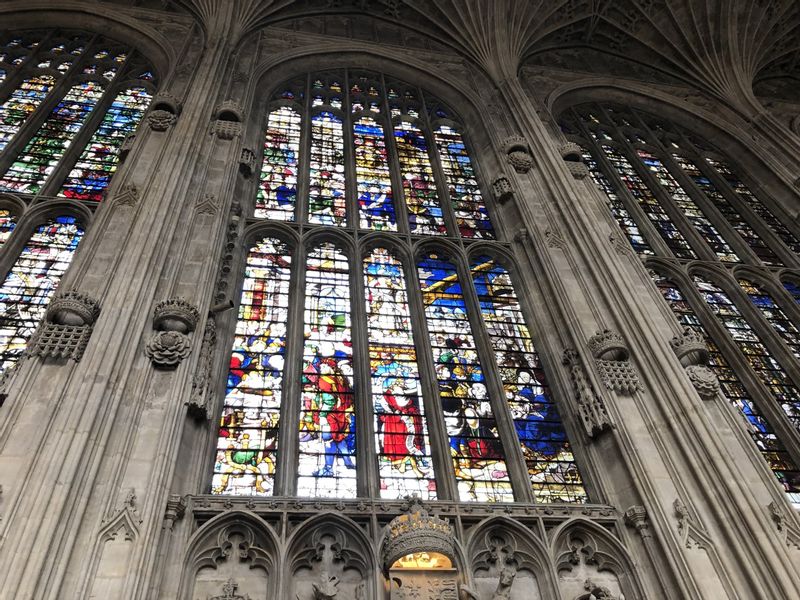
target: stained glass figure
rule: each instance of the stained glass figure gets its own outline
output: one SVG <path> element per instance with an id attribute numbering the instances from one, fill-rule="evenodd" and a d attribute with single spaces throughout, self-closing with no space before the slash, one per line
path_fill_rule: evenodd
<path id="1" fill-rule="evenodd" d="M 740 278 L 738 283 L 756 307 L 788 346 L 796 358 L 800 358 L 800 333 L 793 323 L 768 292 L 748 279 Z"/>
<path id="2" fill-rule="evenodd" d="M 293 221 L 297 197 L 298 175 L 301 129 L 301 116 L 294 108 L 282 106 L 270 111 L 264 143 L 264 156 L 261 171 L 258 195 L 256 200 L 255 217 L 287 221 Z"/>
<path id="3" fill-rule="evenodd" d="M 341 118 L 330 112 L 319 112 L 311 118 L 310 181 L 309 190 L 309 223 L 339 226 L 346 225 L 345 169 L 344 162 L 343 127 Z"/>
<path id="4" fill-rule="evenodd" d="M 710 338 L 696 315 L 676 285 L 666 278 L 651 270 L 650 274 L 659 290 L 669 304 L 681 325 L 688 327 L 701 335 L 705 341 L 709 354 L 707 366 L 713 370 L 720 382 L 721 389 L 728 400 L 743 416 L 746 429 L 760 452 L 784 489 L 792 503 L 796 505 L 800 504 L 800 470 L 794 463 L 782 442 L 776 435 L 773 428 L 762 414 L 739 378 Z"/>
<path id="5" fill-rule="evenodd" d="M 641 233 L 635 221 L 631 216 L 624 203 L 617 193 L 614 187 L 605 175 L 599 168 L 597 163 L 589 152 L 584 149 L 582 153 L 583 159 L 589 170 L 591 178 L 595 184 L 605 196 L 612 215 L 622 229 L 633 248 L 637 253 L 650 255 L 654 254 L 648 243 Z"/>
<path id="6" fill-rule="evenodd" d="M 692 225 L 721 261 L 728 262 L 741 262 L 739 258 L 714 226 L 697 205 L 669 172 L 660 159 L 645 150 L 640 149 L 635 152 L 639 158 L 653 174 L 655 178 L 670 196 L 679 210 Z"/>
<path id="7" fill-rule="evenodd" d="M 653 193 L 644 182 L 624 155 L 611 145 L 601 143 L 602 150 L 626 187 L 642 208 L 649 219 L 676 257 L 683 259 L 691 259 L 698 258 L 683 235 L 671 220 Z"/>
<path id="8" fill-rule="evenodd" d="M 50 219 L 35 229 L 0 288 L 0 371 L 5 371 L 18 361 L 45 312 L 48 304 L 71 260 L 84 232 L 73 216 L 59 216 Z"/>
<path id="9" fill-rule="evenodd" d="M 356 179 L 358 198 L 360 227 L 366 229 L 396 231 L 397 227 L 386 146 L 383 126 L 370 116 L 363 116 L 353 124 L 353 137 L 355 152 Z"/>
<path id="10" fill-rule="evenodd" d="M 713 167 L 742 199 L 769 227 L 772 231 L 776 233 L 787 246 L 796 253 L 800 254 L 800 241 L 766 205 L 762 203 L 735 173 L 725 161 L 706 157 L 708 164 Z"/>
<path id="11" fill-rule="evenodd" d="M 35 194 L 39 191 L 58 163 L 74 137 L 78 133 L 103 93 L 103 87 L 92 81 L 86 81 L 73 86 L 55 108 L 37 133 L 27 144 L 21 154 L 0 180 L 0 190 Z"/>
<path id="12" fill-rule="evenodd" d="M 796 428 L 800 429 L 800 390 L 794 385 L 786 372 L 761 341 L 727 295 L 716 285 L 698 276 L 694 276 L 695 285 L 712 311 L 731 336 L 763 384 L 767 387 L 786 415 Z"/>
<path id="13" fill-rule="evenodd" d="M 12 212 L 6 209 L 0 209 L 0 248 L 3 246 L 10 236 L 16 226 L 17 218 Z"/>
<path id="14" fill-rule="evenodd" d="M 446 235 L 446 228 L 428 151 L 428 145 L 424 134 L 414 123 L 403 120 L 394 125 L 394 136 L 397 149 L 405 201 L 409 217 L 409 226 L 411 233 L 422 235 Z"/>
<path id="15" fill-rule="evenodd" d="M 671 154 L 678 165 L 705 195 L 750 247 L 761 260 L 770 265 L 780 264 L 779 260 L 775 254 L 758 234 L 730 203 L 724 195 L 701 171 L 698 165 L 694 161 L 676 154 Z"/>
<path id="16" fill-rule="evenodd" d="M 440 125 L 433 132 L 447 184 L 459 234 L 466 238 L 495 238 L 493 228 L 487 212 L 470 158 L 461 135 L 458 131 L 447 125 Z"/>
<path id="17" fill-rule="evenodd" d="M 513 501 L 513 494 L 496 423 L 491 406 L 488 391 L 467 313 L 466 305 L 455 265 L 438 252 L 428 252 L 418 261 L 417 266 L 442 409 L 444 414 L 460 499 L 464 501 Z"/>
<path id="18" fill-rule="evenodd" d="M 80 157 L 63 184 L 59 195 L 69 198 L 96 201 L 101 201 L 103 193 L 107 188 L 118 164 L 120 147 L 127 136 L 133 133 L 152 99 L 152 97 L 144 87 L 132 87 L 118 93 Z"/>
<path id="19" fill-rule="evenodd" d="M 332 243 L 326 242 L 312 249 L 308 256 L 306 268 L 306 294 L 301 409 L 299 428 L 299 447 L 298 496 L 353 498 L 356 494 L 356 436 L 354 400 L 349 269 L 348 257 Z"/>
<path id="20" fill-rule="evenodd" d="M 291 253 L 287 244 L 275 238 L 266 237 L 252 247 L 248 253 L 243 287 L 220 425 L 212 489 L 213 493 L 243 495 L 271 495 L 273 491 L 280 411 L 282 397 L 291 264 Z"/>
<path id="21" fill-rule="evenodd" d="M 372 404 L 374 408 L 375 428 L 380 480 L 380 497 L 398 499 L 413 494 L 425 499 L 436 500 L 436 483 L 434 477 L 416 353 L 414 345 L 405 279 L 401 262 L 386 249 L 377 247 L 364 259 L 364 275 L 369 346 Z"/>
<path id="22" fill-rule="evenodd" d="M 38 75 L 24 79 L 19 86 L 0 107 L 0 152 L 4 149 L 26 121 L 36 110 L 55 84 L 55 78 L 50 75 Z"/>
<path id="23" fill-rule="evenodd" d="M 526 464 L 536 502 L 586 502 L 586 494 L 557 408 L 549 394 L 545 376 L 526 324 L 508 271 L 489 256 L 479 256 L 472 262 L 471 271 L 482 314 L 492 345 L 506 397 Z"/>

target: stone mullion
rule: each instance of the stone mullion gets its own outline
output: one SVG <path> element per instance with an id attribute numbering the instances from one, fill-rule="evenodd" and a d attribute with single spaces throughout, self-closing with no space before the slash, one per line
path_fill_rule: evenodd
<path id="1" fill-rule="evenodd" d="M 709 261 L 718 262 L 718 257 L 695 228 L 677 207 L 675 202 L 646 166 L 633 147 L 615 124 L 614 129 L 614 136 L 622 151 L 634 169 L 657 200 L 675 226 L 683 235 L 699 259 Z"/>
<path id="2" fill-rule="evenodd" d="M 84 65 L 89 59 L 96 40 L 96 35 L 86 45 L 86 50 L 74 60 L 72 66 L 63 74 L 56 75 L 56 82 L 31 117 L 25 121 L 17 132 L 0 154 L 0 177 L 4 176 L 18 156 L 24 149 L 26 145 L 37 133 L 50 116 L 53 110 L 63 99 L 71 87 L 80 82 L 80 73 Z"/>
<path id="3" fill-rule="evenodd" d="M 666 168 L 714 226 L 736 255 L 747 263 L 758 265 L 763 265 L 761 260 L 728 221 L 677 163 L 670 152 L 644 122 L 638 113 L 634 113 L 634 117 L 638 120 L 638 126 L 647 134 L 648 140 L 658 151 L 658 157 Z M 732 264 L 725 260 L 723 264 Z"/>
<path id="4" fill-rule="evenodd" d="M 800 464 L 800 433 L 790 422 L 785 414 L 780 408 L 776 399 L 752 368 L 749 362 L 726 328 L 712 312 L 693 284 L 688 282 L 671 281 L 680 291 L 700 321 L 701 326 L 719 350 L 730 367 L 755 402 L 759 410 L 775 431 L 778 438 L 785 442 L 786 448 L 795 464 Z M 736 415 L 742 419 L 746 417 Z"/>
<path id="5" fill-rule="evenodd" d="M 375 448 L 374 409 L 372 400 L 370 356 L 370 341 L 366 314 L 363 252 L 359 247 L 352 258 L 350 271 L 351 311 L 355 391 L 354 400 L 356 415 L 356 457 L 358 496 L 363 497 L 379 497 L 379 474 L 377 453 Z"/>
<path id="6" fill-rule="evenodd" d="M 455 500 L 459 499 L 450 447 L 450 442 L 444 417 L 435 367 L 431 350 L 430 334 L 428 330 L 424 303 L 420 292 L 421 288 L 416 267 L 416 257 L 412 257 L 411 265 L 404 262 L 407 295 L 420 380 L 421 391 L 429 437 L 436 484 L 437 500 Z"/>
<path id="7" fill-rule="evenodd" d="M 387 152 L 387 157 L 390 173 L 393 203 L 397 222 L 397 231 L 402 234 L 408 234 L 410 230 L 408 211 L 405 199 L 405 191 L 403 187 L 403 178 L 400 168 L 398 152 L 394 132 L 394 125 L 387 97 L 387 88 L 384 75 L 380 77 L 382 100 L 381 113 L 376 120 L 380 122 L 384 130 L 384 136 Z"/>
<path id="8" fill-rule="evenodd" d="M 612 166 L 600 145 L 588 132 L 579 115 L 574 115 L 581 129 L 583 140 L 587 144 L 600 169 L 614 186 L 617 193 L 645 239 L 656 254 L 660 256 L 672 257 L 673 253 L 644 211 L 625 185 L 616 169 Z M 621 229 L 610 209 L 607 198 L 603 198 L 603 204 L 617 229 Z M 597 189 L 600 195 L 605 196 L 604 191 Z M 597 188 L 593 181 L 589 183 L 593 188 Z"/>
<path id="9" fill-rule="evenodd" d="M 301 404 L 302 387 L 301 382 L 303 361 L 305 316 L 305 291 L 306 266 L 308 250 L 302 241 L 292 252 L 292 270 L 287 318 L 286 352 L 284 366 L 281 407 L 279 426 L 275 489 L 274 496 L 289 496 L 297 493 L 297 472 L 299 457 L 299 423 Z"/>
<path id="10" fill-rule="evenodd" d="M 751 226 L 785 265 L 795 268 L 800 268 L 800 260 L 794 252 L 786 246 L 782 240 L 731 187 L 727 180 L 702 158 L 702 153 L 691 145 L 697 159 L 694 161 L 703 175 L 707 177 L 734 208 Z M 788 219 L 781 218 L 778 214 L 774 214 L 776 218 L 784 224 L 794 234 L 793 230 L 789 226 Z M 765 204 L 768 209 L 773 212 L 771 208 Z"/>
<path id="11" fill-rule="evenodd" d="M 350 99 L 349 74 L 345 69 L 342 87 L 342 134 L 345 174 L 345 189 L 346 227 L 356 232 L 360 229 L 360 209 L 358 199 L 356 176 L 353 123 Z"/>
<path id="12" fill-rule="evenodd" d="M 531 484 L 523 454 L 510 413 L 492 342 L 487 332 L 476 290 L 473 283 L 469 260 L 463 261 L 459 259 L 456 264 L 472 332 L 484 376 L 490 403 L 497 427 L 500 440 L 505 456 L 505 461 L 516 502 L 534 502 Z"/>
<path id="13" fill-rule="evenodd" d="M 301 119 L 301 134 L 298 165 L 297 197 L 295 211 L 295 220 L 303 229 L 308 224 L 310 169 L 311 123 L 312 112 L 311 107 L 310 80 L 311 75 L 306 75 L 305 94 Z"/>

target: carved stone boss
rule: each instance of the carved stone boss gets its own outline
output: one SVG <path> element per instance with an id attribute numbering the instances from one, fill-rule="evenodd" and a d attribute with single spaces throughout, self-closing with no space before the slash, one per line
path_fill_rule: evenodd
<path id="1" fill-rule="evenodd" d="M 146 354 L 154 366 L 167 369 L 174 369 L 188 356 L 191 350 L 191 344 L 188 334 L 194 330 L 199 319 L 199 314 L 197 308 L 182 298 L 164 300 L 155 306 L 153 318 L 153 326 L 156 331 L 149 340 L 145 348 Z"/>
<path id="2" fill-rule="evenodd" d="M 595 365 L 599 376 L 607 388 L 622 394 L 631 394 L 642 389 L 638 374 L 629 359 L 630 355 L 622 337 L 617 333 L 607 329 L 598 332 L 589 340 L 588 345 L 595 360 Z"/>
<path id="3" fill-rule="evenodd" d="M 30 343 L 28 353 L 33 356 L 71 359 L 77 362 L 81 359 L 91 334 L 95 322 L 101 310 L 98 301 L 78 291 L 66 291 L 57 293 L 50 302 L 43 321 Z"/>
<path id="4" fill-rule="evenodd" d="M 701 334 L 688 327 L 671 339 L 670 345 L 684 368 L 690 381 L 702 399 L 710 400 L 716 397 L 720 390 L 720 383 L 715 373 L 707 366 L 709 356 L 707 346 Z"/>

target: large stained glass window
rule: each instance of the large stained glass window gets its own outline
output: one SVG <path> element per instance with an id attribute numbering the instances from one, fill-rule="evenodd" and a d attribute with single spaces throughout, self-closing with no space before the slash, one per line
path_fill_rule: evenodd
<path id="1" fill-rule="evenodd" d="M 28 341 L 44 315 L 48 303 L 73 257 L 74 252 L 83 235 L 83 230 L 73 216 L 60 216 L 50 219 L 35 229 L 0 288 L 0 371 L 5 371 L 19 360 Z"/>
<path id="2" fill-rule="evenodd" d="M 287 244 L 276 238 L 267 237 L 252 247 L 248 253 L 243 287 L 221 418 L 212 488 L 214 492 L 246 495 L 259 494 L 269 495 L 273 492 L 278 433 L 283 387 L 283 375 L 288 318 L 291 253 Z"/>
<path id="3" fill-rule="evenodd" d="M 790 300 L 800 301 L 800 287 L 789 279 L 777 280 L 777 268 L 800 269 L 800 229 L 770 206 L 780 206 L 763 191 L 769 186 L 752 189 L 746 185 L 722 150 L 699 138 L 694 127 L 688 128 L 643 111 L 618 105 L 595 103 L 575 107 L 562 114 L 562 131 L 572 141 L 580 145 L 594 185 L 607 197 L 608 208 L 645 264 L 663 271 L 665 262 L 696 284 L 681 290 L 670 281 L 652 271 L 654 281 L 681 324 L 702 334 L 709 349 L 709 367 L 715 371 L 726 396 L 744 416 L 746 427 L 754 443 L 786 491 L 791 502 L 800 505 L 800 458 L 791 439 L 778 439 L 800 426 L 800 389 L 794 375 L 800 367 L 800 333 L 788 309 Z M 736 304 L 722 288 L 734 289 L 738 284 L 757 309 L 756 313 Z M 718 320 L 724 329 L 709 330 L 722 337 L 726 330 L 731 339 L 713 339 L 701 324 Z M 718 282 L 696 275 L 702 262 Z M 793 354 L 779 352 L 779 343 L 770 331 L 770 326 Z M 765 290 L 756 280 L 781 293 L 780 299 Z M 736 302 L 747 303 L 738 293 Z M 697 315 L 690 306 L 700 307 Z M 646 245 L 640 232 L 648 236 Z M 665 244 L 652 234 L 657 233 Z"/>
<path id="4" fill-rule="evenodd" d="M 483 371 L 474 340 L 461 285 L 455 265 L 439 253 L 431 252 L 420 259 L 417 265 L 442 410 L 444 414 L 459 494 L 462 500 L 496 501 L 513 501 L 513 495 L 504 459 L 505 455 L 498 432 Z"/>
<path id="5" fill-rule="evenodd" d="M 10 211 L 6 209 L 0 209 L 0 249 L 9 238 L 16 226 L 17 220 L 16 216 Z"/>
<path id="6" fill-rule="evenodd" d="M 705 340 L 709 355 L 707 366 L 713 370 L 720 382 L 721 389 L 725 396 L 744 418 L 746 428 L 756 446 L 786 492 L 793 504 L 800 504 L 800 471 L 767 420 L 762 414 L 744 385 L 716 346 L 711 340 L 705 329 L 677 286 L 668 279 L 651 270 L 651 276 L 681 324 L 700 334 Z"/>
<path id="7" fill-rule="evenodd" d="M 526 324 L 508 271 L 491 257 L 484 255 L 476 258 L 471 265 L 472 278 L 477 292 L 483 318 L 493 348 L 507 403 L 511 413 L 536 500 L 540 502 L 585 502 L 585 493 L 556 404 L 549 394 L 545 376 Z"/>
<path id="8" fill-rule="evenodd" d="M 364 260 L 364 277 L 369 344 L 369 355 L 372 403 L 375 411 L 375 428 L 379 467 L 381 496 L 391 498 L 414 494 L 424 499 L 436 499 L 436 488 L 420 382 L 420 377 L 413 337 L 403 265 L 391 252 L 383 248 L 375 248 Z"/>
<path id="9" fill-rule="evenodd" d="M 349 261 L 346 255 L 331 242 L 326 242 L 312 249 L 308 256 L 306 270 L 303 365 L 301 377 L 302 391 L 299 431 L 300 439 L 300 452 L 298 474 L 298 495 L 303 496 L 332 497 L 354 497 L 356 493 L 356 439 L 350 294 Z"/>
<path id="10" fill-rule="evenodd" d="M 358 68 L 298 76 L 278 86 L 267 104 L 263 162 L 248 232 L 258 240 L 247 256 L 228 379 L 209 490 L 215 494 L 353 499 L 396 500 L 415 495 L 429 501 L 583 503 L 588 501 L 567 436 L 505 268 L 482 255 L 473 280 L 466 256 L 479 240 L 484 253 L 509 251 L 505 230 L 490 221 L 476 164 L 457 116 L 420 89 Z"/>
<path id="11" fill-rule="evenodd" d="M 134 132 L 152 98 L 154 78 L 149 66 L 136 52 L 98 36 L 33 31 L 18 39 L 20 46 L 26 46 L 27 57 L 17 56 L 17 51 L 6 51 L 5 57 L 16 56 L 10 67 L 19 71 L 20 83 L 4 97 L 0 95 L 0 190 L 27 195 L 61 196 L 75 200 L 100 201 L 117 166 L 120 147 L 125 137 Z"/>

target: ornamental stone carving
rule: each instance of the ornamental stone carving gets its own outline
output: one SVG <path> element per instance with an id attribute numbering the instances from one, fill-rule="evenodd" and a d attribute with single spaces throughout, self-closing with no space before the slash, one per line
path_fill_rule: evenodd
<path id="1" fill-rule="evenodd" d="M 183 298 L 173 298 L 161 302 L 156 305 L 153 315 L 153 327 L 156 331 L 145 346 L 145 353 L 155 366 L 170 369 L 175 368 L 184 359 L 188 356 L 191 350 L 191 345 L 188 334 L 194 330 L 199 318 L 198 309 Z"/>
<path id="2" fill-rule="evenodd" d="M 241 134 L 241 123 L 222 120 L 215 120 L 213 127 L 213 132 L 219 139 L 226 140 L 231 140 L 237 137 Z"/>
<path id="3" fill-rule="evenodd" d="M 582 424 L 587 435 L 591 438 L 595 438 L 604 431 L 612 429 L 613 425 L 602 398 L 595 391 L 587 375 L 577 351 L 570 349 L 565 349 L 562 363 L 569 368 L 574 390 L 575 398 Z"/>
<path id="4" fill-rule="evenodd" d="M 57 293 L 52 299 L 45 314 L 45 318 L 34 335 L 29 345 L 27 353 L 31 356 L 72 359 L 77 362 L 81 359 L 89 340 L 95 322 L 100 312 L 100 307 L 98 301 L 78 291 L 70 290 Z"/>
<path id="5" fill-rule="evenodd" d="M 251 176 L 255 170 L 256 166 L 256 156 L 254 151 L 249 148 L 242 148 L 239 164 L 240 171 L 247 179 Z"/>
<path id="6" fill-rule="evenodd" d="M 216 111 L 215 118 L 212 128 L 212 133 L 222 140 L 231 140 L 240 135 L 242 128 L 243 111 L 237 103 L 230 100 L 228 100 L 219 105 Z"/>
<path id="7" fill-rule="evenodd" d="M 634 505 L 627 509 L 624 514 L 624 520 L 627 525 L 637 531 L 642 538 L 650 538 L 648 513 L 645 507 L 640 505 Z"/>
<path id="8" fill-rule="evenodd" d="M 210 315 L 206 321 L 197 370 L 193 379 L 191 396 L 187 404 L 188 413 L 192 418 L 202 421 L 207 419 L 209 413 L 208 400 L 212 381 L 211 372 L 213 365 L 213 354 L 216 343 L 216 322 L 214 316 Z"/>
<path id="9" fill-rule="evenodd" d="M 512 199 L 514 194 L 511 184 L 508 178 L 504 176 L 500 176 L 494 180 L 493 185 L 492 183 L 493 192 L 497 201 L 502 205 Z"/>
<path id="10" fill-rule="evenodd" d="M 529 146 L 525 138 L 521 136 L 513 136 L 506 139 L 503 146 L 505 152 L 507 156 L 508 163 L 514 168 L 516 172 L 523 174 L 528 172 L 533 166 L 534 162 Z"/>
<path id="11" fill-rule="evenodd" d="M 710 400 L 716 397 L 720 391 L 720 383 L 715 373 L 708 367 L 701 365 L 692 365 L 685 369 L 690 381 L 701 397 L 706 400 Z"/>
<path id="12" fill-rule="evenodd" d="M 239 587 L 235 580 L 231 578 L 226 583 L 222 585 L 222 595 L 210 597 L 209 600 L 250 600 L 250 596 L 237 594 L 235 593 L 238 587 Z"/>
<path id="13" fill-rule="evenodd" d="M 690 381 L 703 400 L 710 400 L 716 397 L 720 390 L 720 383 L 714 371 L 707 366 L 709 355 L 706 343 L 702 335 L 690 327 L 686 327 L 680 334 L 675 336 L 670 340 L 670 344 L 681 364 L 684 368 Z"/>
<path id="14" fill-rule="evenodd" d="M 163 110 L 151 109 L 147 116 L 147 120 L 148 124 L 153 131 L 163 132 L 167 130 L 175 123 L 177 116 L 173 113 Z"/>
<path id="15" fill-rule="evenodd" d="M 159 331 L 154 334 L 146 345 L 145 352 L 148 357 L 155 366 L 165 368 L 175 368 L 184 359 L 190 354 L 191 348 L 188 336 L 184 334 L 174 331 Z"/>
<path id="16" fill-rule="evenodd" d="M 599 376 L 607 388 L 622 394 L 631 394 L 642 389 L 638 374 L 629 359 L 629 352 L 622 337 L 617 333 L 606 329 L 595 334 L 588 342 L 588 346 L 595 359 L 595 365 Z"/>
<path id="17" fill-rule="evenodd" d="M 560 154 L 572 176 L 576 179 L 583 179 L 589 175 L 589 171 L 583 160 L 582 150 L 580 146 L 573 142 L 568 142 L 559 148 Z"/>
<path id="18" fill-rule="evenodd" d="M 197 308 L 183 298 L 173 298 L 158 303 L 154 309 L 153 316 L 153 324 L 155 329 L 166 331 L 174 331 L 182 333 L 188 333 L 194 330 L 199 319 L 199 312 Z"/>
<path id="19" fill-rule="evenodd" d="M 124 162 L 131 150 L 135 142 L 136 137 L 135 134 L 128 134 L 124 139 L 120 146 L 119 153 L 119 161 Z"/>
<path id="20" fill-rule="evenodd" d="M 422 502 L 416 495 L 408 499 L 408 512 L 397 517 L 388 524 L 388 531 L 382 547 L 382 561 L 384 568 L 387 572 L 397 560 L 407 555 L 419 552 L 434 552 L 442 554 L 451 560 L 455 560 L 455 546 L 453 530 L 448 520 L 429 515 Z"/>

